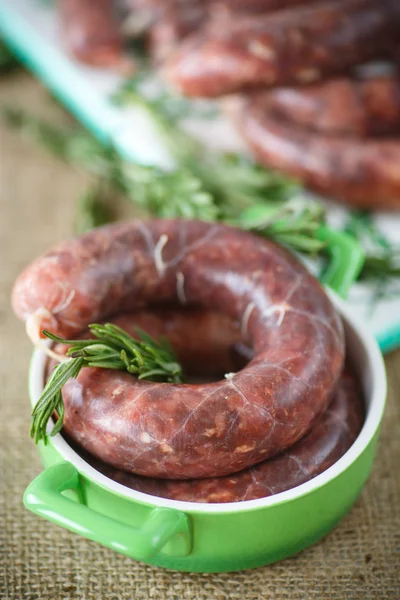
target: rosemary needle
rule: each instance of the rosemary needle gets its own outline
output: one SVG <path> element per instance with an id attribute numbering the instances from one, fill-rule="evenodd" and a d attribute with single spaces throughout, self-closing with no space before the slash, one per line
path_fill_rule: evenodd
<path id="1" fill-rule="evenodd" d="M 56 412 L 58 417 L 50 435 L 53 436 L 61 430 L 63 424 L 64 406 L 61 392 L 62 388 L 69 379 L 77 377 L 83 367 L 94 367 L 112 369 L 128 372 L 138 378 L 161 382 L 178 383 L 183 383 L 183 371 L 172 349 L 166 340 L 157 341 L 139 328 L 135 328 L 138 339 L 134 338 L 118 326 L 108 323 L 103 325 L 93 324 L 88 326 L 95 339 L 75 340 L 66 340 L 44 330 L 43 334 L 51 341 L 71 345 L 66 354 L 69 358 L 55 366 L 52 373 L 47 382 L 44 389 L 33 410 L 30 434 L 37 444 L 41 440 L 46 443 L 46 427 L 51 416 Z"/>

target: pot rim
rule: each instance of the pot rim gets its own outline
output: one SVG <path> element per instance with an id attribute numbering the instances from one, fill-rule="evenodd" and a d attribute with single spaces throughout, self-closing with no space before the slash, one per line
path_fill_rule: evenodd
<path id="1" fill-rule="evenodd" d="M 360 434 L 346 453 L 335 463 L 325 471 L 309 481 L 289 490 L 265 498 L 229 503 L 200 503 L 162 498 L 134 490 L 117 482 L 102 474 L 90 465 L 73 450 L 60 433 L 48 438 L 49 442 L 65 460 L 73 464 L 79 472 L 109 491 L 141 503 L 193 513 L 232 513 L 276 506 L 302 497 L 325 485 L 340 475 L 356 461 L 368 446 L 378 430 L 383 414 L 387 389 L 385 368 L 382 355 L 377 343 L 362 321 L 350 314 L 345 302 L 329 289 L 328 294 L 345 323 L 354 333 L 366 352 L 367 370 L 371 374 L 370 389 L 363 391 L 367 397 L 367 415 Z M 29 374 L 29 391 L 32 407 L 36 402 L 43 390 L 44 368 L 48 357 L 40 350 L 36 348 L 32 357 Z M 47 429 L 49 434 L 54 423 L 50 418 Z"/>

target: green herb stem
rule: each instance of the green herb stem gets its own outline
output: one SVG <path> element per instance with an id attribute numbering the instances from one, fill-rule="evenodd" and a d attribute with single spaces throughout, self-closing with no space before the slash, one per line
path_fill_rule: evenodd
<path id="1" fill-rule="evenodd" d="M 325 223 L 325 211 L 320 203 L 302 199 L 300 187 L 294 182 L 241 156 L 233 154 L 218 154 L 205 151 L 201 144 L 181 129 L 179 125 L 181 118 L 191 114 L 191 103 L 178 98 L 171 98 L 164 93 L 150 99 L 144 97 L 140 90 L 140 77 L 137 82 L 131 81 L 124 84 L 117 99 L 120 104 L 133 103 L 144 108 L 156 124 L 167 143 L 178 165 L 177 169 L 168 172 L 156 167 L 122 161 L 113 147 L 106 147 L 82 130 L 62 130 L 14 108 L 5 109 L 5 116 L 10 124 L 32 135 L 54 154 L 71 164 L 85 169 L 96 178 L 96 183 L 84 196 L 79 203 L 77 231 L 84 231 L 113 220 L 115 214 L 107 208 L 113 205 L 117 194 L 149 215 L 164 218 L 195 218 L 212 221 L 220 221 L 267 236 L 297 252 L 315 254 L 323 253 L 326 245 L 317 238 L 318 228 Z M 359 279 L 375 282 L 382 288 L 382 280 L 387 281 L 399 276 L 399 266 L 393 258 L 394 250 L 385 236 L 379 231 L 370 215 L 364 212 L 354 212 L 346 223 L 345 231 L 360 240 L 368 256 Z"/>
<path id="2" fill-rule="evenodd" d="M 37 444 L 41 439 L 45 444 L 47 440 L 46 432 L 47 424 L 52 414 L 57 413 L 57 420 L 50 434 L 52 436 L 59 432 L 63 426 L 64 406 L 62 395 L 62 388 L 70 378 L 76 378 L 83 367 L 95 367 L 125 371 L 141 379 L 159 382 L 183 383 L 183 371 L 172 349 L 166 340 L 157 341 L 139 328 L 135 328 L 137 339 L 129 335 L 126 331 L 115 325 L 107 323 L 103 325 L 93 324 L 88 327 L 94 338 L 89 340 L 66 340 L 46 331 L 42 333 L 49 339 L 55 342 L 69 345 L 65 360 L 54 367 L 52 374 L 48 380 L 42 393 L 33 410 L 30 434 Z"/>

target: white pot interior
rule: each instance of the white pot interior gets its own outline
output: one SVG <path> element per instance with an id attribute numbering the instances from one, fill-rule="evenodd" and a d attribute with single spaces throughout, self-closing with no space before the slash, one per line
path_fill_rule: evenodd
<path id="1" fill-rule="evenodd" d="M 238 512 L 275 505 L 295 499 L 310 492 L 326 483 L 340 474 L 354 462 L 367 446 L 376 432 L 382 418 L 386 396 L 386 375 L 382 356 L 379 348 L 372 335 L 367 332 L 364 323 L 349 315 L 346 304 L 334 294 L 330 293 L 331 298 L 343 319 L 346 337 L 347 351 L 361 380 L 366 400 L 366 419 L 358 438 L 347 452 L 333 465 L 321 474 L 309 481 L 290 490 L 269 497 L 253 500 L 221 504 L 203 504 L 165 499 L 138 492 L 120 484 L 101 474 L 80 457 L 67 443 L 59 433 L 49 441 L 63 458 L 72 463 L 83 474 L 100 485 L 119 495 L 154 506 L 173 508 L 182 511 L 216 513 Z M 36 350 L 31 361 L 29 384 L 31 403 L 35 404 L 43 390 L 44 370 L 47 358 L 43 352 Z M 52 420 L 47 427 L 49 432 L 53 426 Z"/>

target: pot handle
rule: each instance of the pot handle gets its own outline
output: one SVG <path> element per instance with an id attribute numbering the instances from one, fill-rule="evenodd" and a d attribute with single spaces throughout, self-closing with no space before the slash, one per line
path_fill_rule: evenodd
<path id="1" fill-rule="evenodd" d="M 73 532 L 104 545 L 116 551 L 139 560 L 145 560 L 157 554 L 163 549 L 166 554 L 174 556 L 185 556 L 191 553 L 191 534 L 187 515 L 180 511 L 167 508 L 154 508 L 145 522 L 139 527 L 131 526 L 97 512 L 83 503 L 83 493 L 78 471 L 70 462 L 62 462 L 49 467 L 32 481 L 25 491 L 23 500 L 27 509 Z M 79 503 L 61 494 L 67 490 L 74 490 L 78 493 Z M 168 547 L 164 548 L 168 542 Z"/>
<path id="2" fill-rule="evenodd" d="M 365 253 L 358 241 L 348 234 L 330 228 L 326 226 L 323 226 L 318 229 L 317 234 L 318 239 L 327 243 L 326 250 L 329 255 L 330 261 L 327 268 L 320 278 L 323 283 L 333 289 L 341 298 L 346 298 L 350 288 L 357 279 L 365 261 Z"/>

